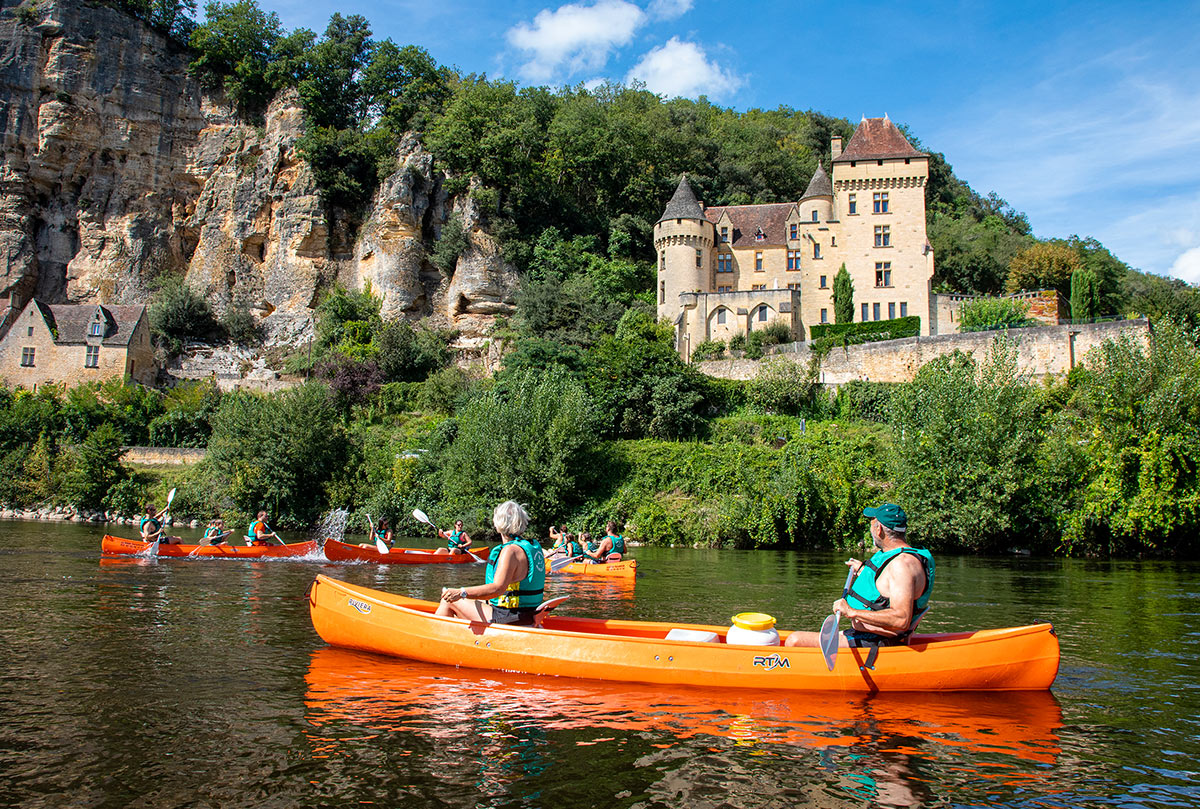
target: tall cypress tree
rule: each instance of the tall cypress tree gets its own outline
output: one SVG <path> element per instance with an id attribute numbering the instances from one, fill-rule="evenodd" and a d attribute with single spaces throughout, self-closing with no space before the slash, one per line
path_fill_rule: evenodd
<path id="1" fill-rule="evenodd" d="M 1096 274 L 1087 268 L 1079 268 L 1072 273 L 1070 289 L 1071 319 L 1077 321 L 1089 321 L 1095 318 L 1098 314 L 1100 302 L 1100 284 Z"/>
<path id="2" fill-rule="evenodd" d="M 853 322 L 853 298 L 854 290 L 852 281 L 844 263 L 843 263 L 835 277 L 833 285 L 833 295 L 835 323 L 839 324 Z"/>

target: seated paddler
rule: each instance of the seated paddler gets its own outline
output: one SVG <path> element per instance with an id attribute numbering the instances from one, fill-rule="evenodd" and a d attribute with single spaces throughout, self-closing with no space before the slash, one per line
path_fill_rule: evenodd
<path id="1" fill-rule="evenodd" d="M 850 619 L 851 627 L 838 639 L 841 647 L 873 647 L 905 644 L 928 608 L 929 601 L 934 582 L 935 564 L 929 551 L 911 546 L 907 541 L 907 515 L 897 504 L 886 503 L 877 507 L 864 509 L 863 515 L 871 519 L 869 531 L 877 552 L 866 562 L 851 558 L 846 563 L 854 573 L 850 584 L 833 606 L 833 610 Z M 820 646 L 819 632 L 796 631 L 790 634 L 784 643 L 788 646 Z"/>
<path id="2" fill-rule="evenodd" d="M 534 625 L 537 607 L 543 602 L 545 563 L 542 548 L 537 542 L 522 536 L 528 526 L 529 518 L 524 508 L 514 501 L 506 501 L 494 509 L 493 524 L 501 540 L 488 555 L 484 584 L 458 588 L 444 588 L 435 614 L 497 624 Z"/>

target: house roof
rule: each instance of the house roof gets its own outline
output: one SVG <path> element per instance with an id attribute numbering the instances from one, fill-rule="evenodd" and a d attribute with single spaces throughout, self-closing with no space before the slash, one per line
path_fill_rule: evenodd
<path id="1" fill-rule="evenodd" d="M 83 344 L 87 342 L 89 327 L 98 313 L 106 325 L 101 343 L 107 346 L 128 346 L 134 332 L 146 309 L 144 305 L 47 304 L 46 304 L 35 300 L 35 304 L 53 333 L 57 344 Z"/>
<path id="2" fill-rule="evenodd" d="M 927 155 L 914 149 L 897 127 L 886 116 L 882 118 L 863 118 L 841 155 L 834 159 L 833 163 L 843 163 L 858 160 L 917 157 L 926 157 Z"/>
<path id="3" fill-rule="evenodd" d="M 658 222 L 671 219 L 686 219 L 701 220 L 705 218 L 699 203 L 684 174 L 681 176 L 679 184 Z"/>
<path id="4" fill-rule="evenodd" d="M 832 197 L 833 193 L 832 184 L 828 174 L 825 171 L 822 163 L 819 163 L 818 168 L 812 177 L 804 193 L 801 198 L 801 201 L 815 197 Z"/>
<path id="5" fill-rule="evenodd" d="M 739 248 L 747 248 L 755 246 L 781 246 L 787 243 L 786 221 L 796 203 L 772 203 L 768 204 L 729 206 L 713 206 L 705 209 L 704 216 L 715 225 L 721 219 L 723 214 L 727 214 L 733 228 L 730 240 L 731 246 Z M 760 240 L 756 239 L 756 234 L 761 228 L 764 238 Z"/>

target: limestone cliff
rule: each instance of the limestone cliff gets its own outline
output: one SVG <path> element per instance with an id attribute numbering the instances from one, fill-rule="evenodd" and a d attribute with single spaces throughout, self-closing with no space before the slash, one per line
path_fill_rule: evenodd
<path id="1" fill-rule="evenodd" d="M 383 297 L 385 317 L 430 318 L 470 335 L 483 333 L 495 314 L 510 312 L 516 280 L 469 195 L 448 199 L 431 155 L 410 135 L 399 145 L 397 172 L 383 183 L 363 224 L 352 235 L 345 217 L 327 209 L 295 144 L 304 125 L 295 97 L 285 94 L 273 102 L 260 129 L 237 120 L 223 97 L 206 93 L 187 75 L 187 54 L 159 34 L 118 11 L 73 0 L 53 0 L 19 8 L 12 0 L 0 1 L 0 297 L 36 295 L 49 301 L 145 303 L 152 279 L 160 272 L 180 273 L 220 311 L 232 304 L 247 305 L 262 318 L 274 343 L 304 338 L 311 325 L 311 309 L 321 290 L 336 282 L 360 289 L 367 282 Z M 448 277 L 426 260 L 427 251 L 453 213 L 465 224 L 470 245 Z"/>

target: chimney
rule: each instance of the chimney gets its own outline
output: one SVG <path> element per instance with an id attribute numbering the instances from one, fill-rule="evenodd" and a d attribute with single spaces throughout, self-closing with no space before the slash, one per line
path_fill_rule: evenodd
<path id="1" fill-rule="evenodd" d="M 842 154 L 842 137 L 834 135 L 831 139 L 831 155 L 833 159 L 837 159 Z"/>

